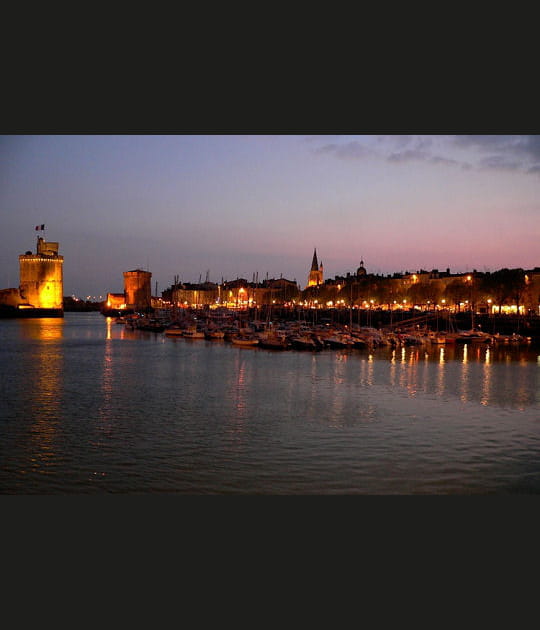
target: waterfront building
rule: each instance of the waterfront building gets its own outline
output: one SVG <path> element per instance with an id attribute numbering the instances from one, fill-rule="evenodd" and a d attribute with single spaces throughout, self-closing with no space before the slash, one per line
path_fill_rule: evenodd
<path id="1" fill-rule="evenodd" d="M 524 300 L 525 313 L 530 314 L 540 315 L 540 267 L 535 267 L 535 268 L 526 272 L 525 277 L 525 282 L 526 286 Z"/>
<path id="2" fill-rule="evenodd" d="M 275 304 L 281 305 L 298 300 L 300 291 L 296 281 L 281 277 L 277 279 L 266 279 L 261 282 L 256 281 L 250 282 L 243 278 L 238 278 L 231 281 L 223 281 L 219 284 L 207 282 L 195 284 L 187 283 L 176 283 L 171 287 L 162 292 L 162 299 L 177 307 L 210 307 L 225 306 L 229 308 L 250 308 L 264 305 Z"/>
<path id="3" fill-rule="evenodd" d="M 114 293 L 108 292 L 106 302 L 107 309 L 118 310 L 126 310 L 125 293 Z"/>
<path id="4" fill-rule="evenodd" d="M 200 307 L 219 303 L 219 300 L 221 292 L 220 288 L 217 284 L 209 282 L 195 284 L 189 283 L 176 284 L 170 291 L 170 300 L 174 306 L 187 306 Z M 162 297 L 167 300 L 169 292 L 163 292 Z"/>

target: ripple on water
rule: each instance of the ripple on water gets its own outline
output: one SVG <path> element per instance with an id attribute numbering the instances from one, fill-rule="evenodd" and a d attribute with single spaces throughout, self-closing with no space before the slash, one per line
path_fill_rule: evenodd
<path id="1" fill-rule="evenodd" d="M 1 352 L 21 358 L 9 372 L 0 360 L 1 493 L 95 493 L 176 492 L 180 493 L 375 494 L 534 492 L 540 491 L 539 403 L 540 372 L 536 359 L 524 363 L 469 352 L 466 358 L 445 353 L 444 362 L 408 348 L 393 355 L 386 352 L 317 353 L 244 351 L 225 343 L 189 343 L 152 336 L 123 338 L 113 326 L 108 340 L 101 315 L 83 325 L 66 316 L 63 337 L 31 337 L 11 338 Z"/>

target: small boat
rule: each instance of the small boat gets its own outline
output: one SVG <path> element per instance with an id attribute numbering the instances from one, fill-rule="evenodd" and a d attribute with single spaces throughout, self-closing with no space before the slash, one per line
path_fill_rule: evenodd
<path id="1" fill-rule="evenodd" d="M 238 328 L 233 326 L 228 326 L 224 328 L 223 327 L 224 336 L 224 340 L 227 341 L 231 341 L 234 336 L 238 335 Z"/>
<path id="2" fill-rule="evenodd" d="M 268 349 L 283 350 L 288 349 L 290 345 L 285 336 L 277 334 L 275 331 L 270 330 L 259 333 L 259 345 L 264 348 Z"/>
<path id="3" fill-rule="evenodd" d="M 514 343 L 516 344 L 531 343 L 532 339 L 531 337 L 521 335 L 516 333 L 508 334 L 501 334 L 497 333 L 492 336 L 492 340 L 496 343 L 501 343 L 505 344 Z"/>
<path id="4" fill-rule="evenodd" d="M 257 337 L 240 335 L 235 335 L 231 337 L 231 342 L 236 345 L 245 346 L 255 346 L 259 344 L 259 340 Z"/>
<path id="5" fill-rule="evenodd" d="M 345 349 L 354 347 L 354 342 L 350 334 L 345 334 L 337 333 L 333 335 L 326 338 L 324 342 L 327 346 L 333 349 Z"/>
<path id="6" fill-rule="evenodd" d="M 173 337 L 179 337 L 183 336 L 183 329 L 178 326 L 174 325 L 167 328 L 166 328 L 164 332 L 166 336 Z"/>
<path id="7" fill-rule="evenodd" d="M 193 326 L 184 330 L 182 336 L 186 338 L 197 339 L 204 339 L 205 337 L 205 332 L 195 326 Z"/>
<path id="8" fill-rule="evenodd" d="M 153 318 L 142 317 L 135 321 L 135 328 L 139 330 L 147 331 L 152 332 L 163 332 L 167 325 L 163 322 Z"/>
<path id="9" fill-rule="evenodd" d="M 206 329 L 204 333 L 205 334 L 205 338 L 211 340 L 224 339 L 225 337 L 225 332 L 222 330 L 210 330 Z"/>
<path id="10" fill-rule="evenodd" d="M 361 336 L 354 334 L 353 333 L 352 338 L 354 348 L 361 349 L 365 349 L 370 347 L 370 345 L 369 341 L 365 338 Z"/>
<path id="11" fill-rule="evenodd" d="M 136 324 L 139 319 L 140 319 L 138 315 L 130 315 L 125 318 L 124 323 L 126 329 L 133 330 L 136 328 Z"/>
<path id="12" fill-rule="evenodd" d="M 311 336 L 306 334 L 300 335 L 294 335 L 288 338 L 293 349 L 300 350 L 318 350 L 321 348 L 319 346 Z"/>
<path id="13" fill-rule="evenodd" d="M 490 343 L 493 337 L 487 333 L 482 332 L 474 330 L 469 331 L 458 331 L 455 336 L 455 341 L 458 343 L 471 342 L 475 342 Z"/>

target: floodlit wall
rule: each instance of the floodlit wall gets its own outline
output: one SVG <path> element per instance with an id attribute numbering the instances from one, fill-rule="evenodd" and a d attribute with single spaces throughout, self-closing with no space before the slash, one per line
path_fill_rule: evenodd
<path id="1" fill-rule="evenodd" d="M 134 270 L 132 271 L 124 272 L 124 291 L 126 304 L 127 308 L 139 310 L 151 307 L 151 273 L 143 270 Z"/>
<path id="2" fill-rule="evenodd" d="M 21 299 L 20 292 L 18 288 L 9 288 L 0 290 L 0 305 L 16 307 L 21 303 Z"/>
<path id="3" fill-rule="evenodd" d="M 52 256 L 46 256 L 38 254 L 19 255 L 20 273 L 20 292 L 23 302 L 36 308 L 57 309 L 63 309 L 63 257 L 58 255 Z"/>

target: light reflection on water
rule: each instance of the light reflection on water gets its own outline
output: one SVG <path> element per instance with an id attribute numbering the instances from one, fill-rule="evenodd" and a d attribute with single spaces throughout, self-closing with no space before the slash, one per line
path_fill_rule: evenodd
<path id="1" fill-rule="evenodd" d="M 130 331 L 97 314 L 66 314 L 65 319 L 0 321 L 0 493 L 48 492 L 341 493 L 472 493 L 540 492 L 540 357 L 535 349 L 462 344 L 438 347 L 406 347 L 369 351 L 275 352 L 201 340 L 168 339 L 163 335 Z"/>

